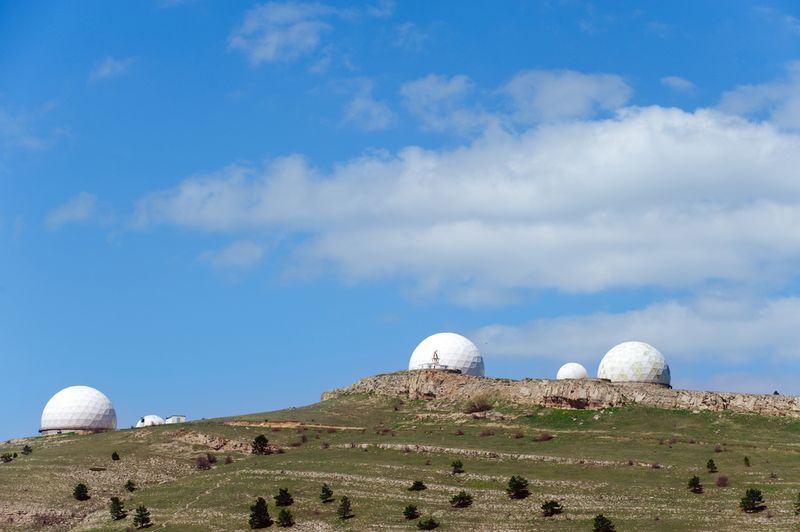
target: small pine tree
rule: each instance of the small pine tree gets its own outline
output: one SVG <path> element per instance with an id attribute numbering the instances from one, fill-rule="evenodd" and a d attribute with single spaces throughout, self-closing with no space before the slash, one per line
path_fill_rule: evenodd
<path id="1" fill-rule="evenodd" d="M 137 488 L 135 482 L 129 479 L 124 485 L 124 487 L 128 492 L 132 492 L 136 490 Z"/>
<path id="2" fill-rule="evenodd" d="M 800 515 L 800 492 L 799 492 L 795 501 L 794 505 L 795 511 L 795 515 Z"/>
<path id="3" fill-rule="evenodd" d="M 31 454 L 33 451 L 32 447 L 30 445 L 26 444 L 27 445 L 24 445 L 21 451 L 21 454 L 26 456 Z"/>
<path id="4" fill-rule="evenodd" d="M 126 514 L 124 507 L 119 497 L 110 497 L 109 509 L 110 513 L 113 520 L 119 520 L 125 518 Z"/>
<path id="5" fill-rule="evenodd" d="M 695 475 L 689 480 L 688 484 L 688 488 L 694 493 L 698 493 L 698 494 L 703 492 L 703 488 L 700 482 L 699 477 Z"/>
<path id="6" fill-rule="evenodd" d="M 616 530 L 612 522 L 607 518 L 601 514 L 599 514 L 594 518 L 593 525 L 593 532 L 615 532 Z"/>
<path id="7" fill-rule="evenodd" d="M 403 514 L 406 520 L 410 520 L 415 519 L 420 516 L 417 506 L 412 504 L 408 504 L 404 509 Z"/>
<path id="8" fill-rule="evenodd" d="M 269 452 L 268 439 L 262 434 L 255 437 L 251 445 L 252 449 L 252 454 L 263 455 L 270 454 Z"/>
<path id="9" fill-rule="evenodd" d="M 418 530 L 433 530 L 439 527 L 439 522 L 435 520 L 431 515 L 418 521 L 417 526 Z"/>
<path id="10" fill-rule="evenodd" d="M 284 507 L 292 505 L 294 501 L 292 497 L 287 488 L 279 488 L 278 494 L 274 496 L 276 506 L 280 507 Z"/>
<path id="11" fill-rule="evenodd" d="M 332 502 L 334 494 L 332 490 L 327 484 L 328 483 L 323 483 L 320 493 L 320 500 L 324 503 Z"/>
<path id="12" fill-rule="evenodd" d="M 713 459 L 709 459 L 706 466 L 709 473 L 714 473 L 718 471 L 718 470 Z"/>
<path id="13" fill-rule="evenodd" d="M 337 514 L 340 519 L 347 519 L 353 516 L 350 500 L 347 496 L 343 496 L 340 501 L 339 506 L 337 510 Z"/>
<path id="14" fill-rule="evenodd" d="M 748 513 L 750 513 L 758 511 L 764 507 L 764 502 L 762 493 L 760 490 L 753 488 L 749 488 L 746 492 L 744 497 L 741 500 L 739 505 L 742 510 Z"/>
<path id="15" fill-rule="evenodd" d="M 287 508 L 282 508 L 278 514 L 277 518 L 277 522 L 280 527 L 292 527 L 295 523 L 292 514 Z"/>
<path id="16" fill-rule="evenodd" d="M 454 460 L 451 464 L 453 474 L 459 474 L 464 472 L 463 466 L 463 462 L 460 460 Z"/>
<path id="17" fill-rule="evenodd" d="M 150 512 L 148 510 L 144 505 L 140 505 L 135 509 L 135 514 L 133 519 L 133 523 L 136 528 L 145 528 L 151 524 Z"/>
<path id="18" fill-rule="evenodd" d="M 421 491 L 427 489 L 427 488 L 424 483 L 420 480 L 414 480 L 412 484 L 408 489 L 410 491 Z"/>
<path id="19" fill-rule="evenodd" d="M 73 496 L 76 500 L 83 501 L 88 500 L 90 497 L 88 492 L 88 488 L 84 483 L 79 483 L 74 487 L 73 492 Z"/>
<path id="20" fill-rule="evenodd" d="M 542 515 L 545 517 L 550 517 L 554 515 L 559 514 L 563 512 L 563 507 L 558 501 L 554 500 L 549 500 L 544 502 L 541 506 L 542 510 Z"/>
<path id="21" fill-rule="evenodd" d="M 750 460 L 748 456 L 745 456 L 744 459 L 744 463 L 745 467 L 750 467 L 751 465 Z"/>
<path id="22" fill-rule="evenodd" d="M 457 494 L 452 497 L 450 501 L 451 506 L 455 508 L 463 508 L 467 507 L 471 505 L 473 501 L 472 496 L 466 492 L 462 490 Z"/>
<path id="23" fill-rule="evenodd" d="M 529 481 L 521 476 L 515 476 L 510 477 L 506 491 L 511 499 L 525 499 L 530 493 L 528 489 Z"/>
<path id="24" fill-rule="evenodd" d="M 255 504 L 250 507 L 251 512 L 249 518 L 248 523 L 251 529 L 258 529 L 265 528 L 271 525 L 272 521 L 269 515 L 267 503 L 265 499 L 261 497 L 258 497 Z"/>
<path id="25" fill-rule="evenodd" d="M 111 455 L 111 457 L 112 461 L 116 461 L 120 460 L 120 457 L 117 451 L 113 451 Z"/>

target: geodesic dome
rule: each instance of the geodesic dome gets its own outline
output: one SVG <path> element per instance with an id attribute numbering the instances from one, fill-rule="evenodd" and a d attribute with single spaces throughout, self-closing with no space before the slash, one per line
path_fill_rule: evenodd
<path id="1" fill-rule="evenodd" d="M 584 366 L 578 363 L 569 362 L 565 364 L 558 370 L 556 378 L 557 380 L 572 379 L 584 379 L 588 378 L 588 373 Z"/>
<path id="2" fill-rule="evenodd" d="M 144 427 L 157 425 L 161 425 L 165 424 L 164 419 L 157 415 L 146 415 L 138 420 L 134 428 L 140 428 Z"/>
<path id="3" fill-rule="evenodd" d="M 116 429 L 116 412 L 109 398 L 96 389 L 86 386 L 70 386 L 58 392 L 47 402 L 42 413 L 40 433 L 48 434 L 75 431 L 103 431 Z"/>
<path id="4" fill-rule="evenodd" d="M 601 361 L 598 368 L 598 378 L 607 379 L 613 382 L 632 382 L 655 383 L 670 386 L 670 370 L 663 355 L 654 347 L 644 342 L 631 341 L 619 344 L 608 351 Z"/>
<path id="5" fill-rule="evenodd" d="M 462 336 L 454 333 L 445 332 L 435 334 L 424 339 L 412 353 L 409 363 L 409 370 L 422 369 L 456 369 L 465 374 L 476 376 L 484 376 L 485 369 L 483 359 L 474 343 Z"/>

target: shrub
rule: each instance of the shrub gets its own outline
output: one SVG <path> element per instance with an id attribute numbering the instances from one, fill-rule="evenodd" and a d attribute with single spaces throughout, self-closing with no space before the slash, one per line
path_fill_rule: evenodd
<path id="1" fill-rule="evenodd" d="M 723 449 L 721 445 L 720 444 L 716 444 L 714 447 L 714 452 L 717 453 L 721 453 Z"/>
<path id="2" fill-rule="evenodd" d="M 73 492 L 73 497 L 77 500 L 82 501 L 87 501 L 90 497 L 88 492 L 88 488 L 84 483 L 79 483 L 74 487 Z"/>
<path id="3" fill-rule="evenodd" d="M 197 470 L 207 470 L 211 469 L 211 464 L 206 456 L 200 456 L 195 458 L 195 466 Z"/>
<path id="4" fill-rule="evenodd" d="M 300 439 L 301 443 L 306 443 L 308 442 L 308 438 L 306 434 L 301 434 Z"/>
<path id="5" fill-rule="evenodd" d="M 651 468 L 654 469 L 661 469 L 661 464 L 655 462 L 651 464 Z"/>
<path id="6" fill-rule="evenodd" d="M 464 410 L 464 412 L 468 414 L 488 411 L 492 409 L 493 407 L 489 400 L 488 395 L 481 395 L 473 397 L 469 400 Z"/>
<path id="7" fill-rule="evenodd" d="M 542 510 L 542 515 L 545 517 L 550 517 L 554 515 L 559 514 L 563 512 L 563 507 L 558 501 L 554 500 L 549 500 L 544 502 L 541 506 Z"/>
<path id="8" fill-rule="evenodd" d="M 688 484 L 688 488 L 694 493 L 698 494 L 703 492 L 703 488 L 700 482 L 699 477 L 695 475 L 689 480 Z"/>
<path id="9" fill-rule="evenodd" d="M 716 482 L 716 486 L 719 487 L 728 487 L 729 483 L 729 478 L 725 475 L 721 475 L 717 478 Z"/>
<path id="10" fill-rule="evenodd" d="M 26 456 L 31 454 L 33 451 L 32 447 L 30 445 L 26 444 L 27 445 L 24 445 L 21 451 L 21 454 Z"/>
<path id="11" fill-rule="evenodd" d="M 451 462 L 452 473 L 455 474 L 459 474 L 464 472 L 463 466 L 463 462 L 460 460 L 455 460 Z"/>
<path id="12" fill-rule="evenodd" d="M 473 500 L 472 496 L 466 492 L 462 490 L 457 494 L 452 497 L 450 501 L 451 506 L 455 508 L 464 508 L 469 506 L 472 504 Z"/>
<path id="13" fill-rule="evenodd" d="M 525 499 L 530 493 L 528 489 L 529 481 L 521 476 L 513 476 L 509 479 L 506 491 L 511 499 Z"/>
<path id="14" fill-rule="evenodd" d="M 270 450 L 268 444 L 268 439 L 262 434 L 255 437 L 251 445 L 252 449 L 252 454 L 261 455 L 265 455 L 270 454 Z"/>
<path id="15" fill-rule="evenodd" d="M 289 506 L 293 504 L 293 499 L 287 488 L 279 488 L 278 494 L 274 496 L 276 506 L 281 507 Z"/>
<path id="16" fill-rule="evenodd" d="M 418 530 L 432 530 L 438 528 L 439 522 L 435 520 L 431 515 L 418 521 L 417 526 Z"/>
<path id="17" fill-rule="evenodd" d="M 412 484 L 408 489 L 410 491 L 421 491 L 427 489 L 424 483 L 420 480 L 414 480 Z"/>
<path id="18" fill-rule="evenodd" d="M 292 515 L 290 511 L 286 508 L 282 508 L 278 514 L 277 519 L 278 525 L 281 527 L 290 527 L 294 525 L 294 520 Z"/>
<path id="19" fill-rule="evenodd" d="M 554 439 L 555 436 L 549 433 L 545 432 L 543 432 L 536 436 L 533 440 L 541 442 L 548 441 Z"/>
<path id="20" fill-rule="evenodd" d="M 327 483 L 323 483 L 321 487 L 320 496 L 320 500 L 324 503 L 332 502 L 334 493 Z"/>
<path id="21" fill-rule="evenodd" d="M 136 528 L 145 528 L 151 524 L 150 513 L 147 508 L 143 505 L 139 505 L 136 509 L 135 514 L 133 519 L 133 523 Z"/>
<path id="22" fill-rule="evenodd" d="M 214 464 L 218 462 L 217 456 L 211 453 L 207 453 L 207 459 L 210 464 Z"/>
<path id="23" fill-rule="evenodd" d="M 512 436 L 513 438 L 518 439 L 524 438 L 524 434 L 525 433 L 518 431 L 512 434 Z"/>
<path id="24" fill-rule="evenodd" d="M 744 463 L 745 467 L 750 467 L 750 460 L 748 456 L 745 456 L 744 459 Z"/>
<path id="25" fill-rule="evenodd" d="M 13 459 L 12 455 L 9 453 L 4 453 L 0 455 L 0 460 L 4 463 L 8 463 L 12 461 Z"/>
<path id="26" fill-rule="evenodd" d="M 412 504 L 409 504 L 404 508 L 403 513 L 405 519 L 410 520 L 415 519 L 420 516 L 417 506 Z"/>
<path id="27" fill-rule="evenodd" d="M 601 514 L 598 514 L 593 521 L 593 532 L 615 532 L 616 530 L 612 522 L 607 518 Z"/>
<path id="28" fill-rule="evenodd" d="M 136 490 L 136 486 L 133 480 L 128 479 L 124 485 L 124 487 L 128 492 L 132 492 Z"/>
<path id="29" fill-rule="evenodd" d="M 231 464 L 234 462 L 234 458 L 230 455 L 226 455 L 226 456 L 224 459 L 224 463 L 227 464 Z"/>
<path id="30" fill-rule="evenodd" d="M 706 465 L 707 469 L 709 473 L 714 473 L 718 471 L 713 459 L 709 459 Z"/>
<path id="31" fill-rule="evenodd" d="M 327 442 L 322 442 L 321 447 L 323 449 L 328 449 L 330 446 L 331 445 Z"/>
<path id="32" fill-rule="evenodd" d="M 795 498 L 794 507 L 794 511 L 795 515 L 800 515 L 800 492 L 799 492 L 796 499 Z"/>
<path id="33" fill-rule="evenodd" d="M 460 429 L 458 429 L 454 434 L 457 436 L 462 436 L 464 435 L 464 431 Z"/>
<path id="34" fill-rule="evenodd" d="M 112 461 L 116 461 L 120 460 L 120 457 L 117 451 L 113 451 L 111 455 L 111 457 Z"/>
<path id="35" fill-rule="evenodd" d="M 494 436 L 495 434 L 496 433 L 492 430 L 484 430 L 479 433 L 479 436 L 484 437 L 490 436 Z"/>
<path id="36" fill-rule="evenodd" d="M 271 525 L 272 521 L 269 515 L 267 503 L 265 499 L 261 497 L 258 497 L 254 505 L 250 507 L 251 512 L 249 518 L 248 523 L 251 529 L 258 529 L 265 528 Z"/>
<path id="37" fill-rule="evenodd" d="M 353 517 L 352 509 L 350 501 L 347 496 L 344 496 L 340 499 L 340 503 L 337 509 L 337 514 L 340 519 L 347 519 Z"/>
<path id="38" fill-rule="evenodd" d="M 126 517 L 126 513 L 123 505 L 119 497 L 111 497 L 109 505 L 109 511 L 113 520 L 118 520 L 122 519 Z"/>
<path id="39" fill-rule="evenodd" d="M 753 488 L 748 488 L 744 496 L 740 501 L 739 505 L 742 510 L 748 513 L 756 512 L 765 509 L 762 492 L 760 490 Z"/>

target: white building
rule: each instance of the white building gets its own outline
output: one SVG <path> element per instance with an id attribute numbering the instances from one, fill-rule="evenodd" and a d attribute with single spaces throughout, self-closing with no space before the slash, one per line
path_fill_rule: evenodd
<path id="1" fill-rule="evenodd" d="M 109 398 L 96 389 L 86 386 L 70 386 L 58 392 L 47 402 L 42 413 L 39 433 L 46 434 L 57 434 L 67 432 L 98 432 L 116 429 L 117 421 L 115 409 Z"/>
<path id="2" fill-rule="evenodd" d="M 574 379 L 584 379 L 588 378 L 588 373 L 585 367 L 578 363 L 571 362 L 565 364 L 558 370 L 556 378 L 557 380 Z"/>
<path id="3" fill-rule="evenodd" d="M 166 418 L 165 422 L 166 424 L 170 424 L 185 423 L 186 421 L 186 416 L 184 415 L 171 415 Z"/>
<path id="4" fill-rule="evenodd" d="M 619 344 L 608 351 L 601 361 L 598 368 L 598 378 L 607 379 L 613 382 L 634 382 L 660 384 L 670 386 L 670 370 L 664 356 L 653 346 L 644 342 L 630 341 Z"/>
<path id="5" fill-rule="evenodd" d="M 164 419 L 157 415 L 151 415 L 153 414 L 144 416 L 137 421 L 135 428 L 139 428 L 151 426 L 161 425 L 165 424 Z"/>
<path id="6" fill-rule="evenodd" d="M 462 336 L 454 333 L 447 332 L 435 334 L 424 339 L 416 348 L 411 355 L 409 363 L 409 370 L 428 369 L 441 369 L 458 370 L 462 373 L 475 376 L 484 376 L 485 371 L 484 362 L 477 347 L 474 343 Z"/>

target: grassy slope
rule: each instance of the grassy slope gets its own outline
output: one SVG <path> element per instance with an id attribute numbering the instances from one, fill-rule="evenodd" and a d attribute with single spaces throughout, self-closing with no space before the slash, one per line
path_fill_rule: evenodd
<path id="1" fill-rule="evenodd" d="M 249 506 L 258 495 L 267 498 L 273 518 L 277 513 L 271 497 L 279 487 L 288 487 L 296 500 L 291 508 L 300 530 L 416 529 L 401 516 L 405 503 L 416 502 L 424 515 L 434 514 L 446 530 L 591 530 L 591 517 L 601 512 L 612 519 L 619 530 L 797 530 L 800 524 L 792 509 L 800 487 L 800 422 L 741 415 L 671 411 L 632 407 L 597 412 L 523 408 L 499 404 L 487 419 L 433 410 L 424 402 L 407 402 L 395 410 L 396 402 L 380 397 L 351 396 L 296 409 L 185 424 L 184 430 L 248 442 L 261 432 L 287 452 L 265 456 L 219 452 L 220 460 L 211 471 L 194 471 L 191 460 L 208 449 L 174 439 L 175 425 L 86 436 L 47 437 L 32 440 L 34 454 L 0 466 L 0 529 L 30 529 L 30 514 L 57 513 L 67 519 L 61 528 L 76 526 L 82 530 L 124 530 L 132 521 L 111 522 L 106 509 L 108 496 L 121 495 L 129 507 L 143 502 L 151 511 L 155 524 L 174 530 L 244 530 Z M 225 422 L 266 420 L 365 428 L 365 431 L 284 428 L 277 432 L 269 428 L 232 426 Z M 322 504 L 318 498 L 320 483 L 329 482 L 337 497 L 346 494 L 351 498 L 356 516 L 344 523 L 335 518 L 335 504 Z M 756 515 L 743 515 L 736 506 L 746 487 L 762 488 L 769 510 Z M 530 479 L 532 496 L 525 500 L 510 500 L 503 491 L 507 478 L 517 473 Z M 501 457 L 457 455 L 453 451 L 432 453 L 403 450 L 405 443 L 504 453 Z M 560 499 L 566 512 L 553 520 L 539 517 L 539 506 L 546 497 Z M 468 509 L 450 509 L 448 498 L 462 488 L 473 494 L 476 502 Z M 710 457 L 730 480 L 729 488 L 715 487 L 716 474 L 706 473 L 705 464 Z M 79 480 L 89 484 L 92 500 L 82 503 L 71 499 L 71 489 Z M 687 480 L 697 473 L 707 490 L 700 496 L 686 490 Z M 463 460 L 466 474 L 451 476 L 448 464 L 456 458 Z M 132 495 L 122 490 L 122 484 L 130 477 L 143 487 Z M 416 493 L 405 490 L 416 479 L 424 480 L 429 489 Z M 0 453 L 20 450 L 22 443 L 0 445 Z M 535 436 L 545 432 L 557 436 L 549 441 L 536 441 Z M 112 462 L 109 455 L 116 448 L 123 460 Z M 309 439 L 299 447 L 291 447 L 303 434 Z M 233 464 L 223 464 L 225 453 L 235 457 Z M 752 467 L 744 467 L 743 456 L 750 456 Z M 377 448 L 376 444 L 398 445 L 395 449 Z M 723 445 L 723 452 L 713 452 L 716 444 Z M 105 467 L 106 471 L 90 471 L 89 467 Z M 395 431 L 379 435 L 380 427 Z M 479 435 L 491 429 L 493 436 Z"/>

